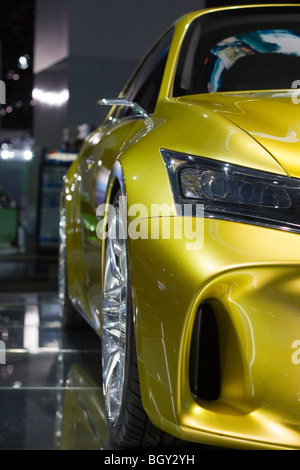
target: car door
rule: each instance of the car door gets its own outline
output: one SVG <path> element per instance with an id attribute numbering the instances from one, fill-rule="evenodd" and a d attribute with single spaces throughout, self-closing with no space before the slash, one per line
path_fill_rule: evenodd
<path id="1" fill-rule="evenodd" d="M 101 274 L 101 241 L 97 236 L 96 228 L 98 221 L 96 215 L 97 207 L 105 202 L 107 186 L 110 171 L 116 159 L 128 142 L 134 142 L 143 132 L 149 132 L 149 118 L 144 115 L 135 113 L 133 109 L 127 106 L 116 106 L 109 118 L 104 123 L 90 138 L 91 144 L 87 146 L 85 151 L 81 158 L 79 171 L 81 178 L 79 191 L 80 203 L 80 224 L 82 255 L 82 268 L 84 275 L 84 285 L 80 287 L 81 293 L 81 303 L 87 306 L 89 316 L 91 321 L 98 326 L 98 317 L 101 311 L 101 294 L 100 290 Z M 170 29 L 153 47 L 141 63 L 123 91 L 122 96 L 131 102 L 137 103 L 149 116 L 153 115 L 159 93 L 168 54 L 174 30 Z"/>

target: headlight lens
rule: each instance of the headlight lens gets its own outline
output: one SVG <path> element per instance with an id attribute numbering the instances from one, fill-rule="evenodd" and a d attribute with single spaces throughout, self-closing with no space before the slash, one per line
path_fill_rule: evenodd
<path id="1" fill-rule="evenodd" d="M 261 180 L 260 178 L 250 177 L 246 175 L 242 176 L 229 174 L 228 171 L 210 170 L 204 170 L 192 168 L 184 168 L 180 174 L 180 179 L 182 190 L 184 197 L 189 198 L 204 199 L 219 202 L 224 202 L 238 204 L 245 204 L 253 206 L 276 208 L 289 208 L 291 205 L 291 200 L 288 192 L 277 184 L 277 181 L 267 182 Z"/>
<path id="2" fill-rule="evenodd" d="M 167 150 L 161 150 L 169 176 L 176 204 L 203 204 L 205 217 L 223 219 L 267 226 L 279 229 L 300 232 L 300 180 L 298 179 L 255 170 L 215 160 L 183 154 Z"/>

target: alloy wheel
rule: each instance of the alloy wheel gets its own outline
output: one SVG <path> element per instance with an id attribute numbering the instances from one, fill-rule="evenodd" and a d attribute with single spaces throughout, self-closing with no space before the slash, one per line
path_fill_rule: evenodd
<path id="1" fill-rule="evenodd" d="M 117 204 L 112 209 L 112 214 L 109 215 L 108 229 L 105 252 L 103 287 L 102 322 L 102 365 L 103 389 L 107 415 L 110 423 L 114 425 L 118 419 L 122 405 L 122 400 L 125 376 L 127 321 L 128 287 L 127 250 L 126 241 L 124 236 L 125 228 L 122 212 Z"/>

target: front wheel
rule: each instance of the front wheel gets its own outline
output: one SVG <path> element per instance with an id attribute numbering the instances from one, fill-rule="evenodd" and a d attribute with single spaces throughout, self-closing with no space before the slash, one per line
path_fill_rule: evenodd
<path id="1" fill-rule="evenodd" d="M 128 256 L 125 221 L 119 202 L 120 191 L 118 192 L 113 202 L 108 218 L 108 229 L 105 250 L 103 286 L 102 321 L 102 366 L 103 388 L 109 431 L 113 441 L 121 447 L 155 446 L 159 445 L 164 434 L 151 423 L 143 408 L 141 397 L 138 372 L 135 340 L 133 324 Z"/>

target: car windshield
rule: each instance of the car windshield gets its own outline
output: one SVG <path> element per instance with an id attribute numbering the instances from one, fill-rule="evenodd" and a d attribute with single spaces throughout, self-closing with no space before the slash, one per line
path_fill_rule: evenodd
<path id="1" fill-rule="evenodd" d="M 174 96 L 213 92 L 283 89 L 290 89 L 294 81 L 300 78 L 300 7 L 273 7 L 268 9 L 262 8 L 218 11 L 199 17 L 191 26 L 185 38 L 181 52 L 174 85 Z"/>

